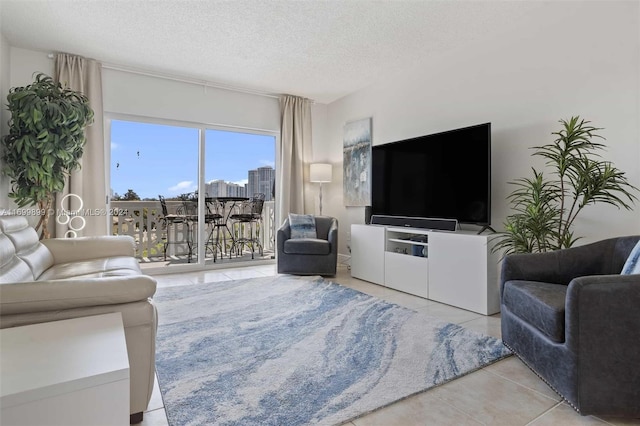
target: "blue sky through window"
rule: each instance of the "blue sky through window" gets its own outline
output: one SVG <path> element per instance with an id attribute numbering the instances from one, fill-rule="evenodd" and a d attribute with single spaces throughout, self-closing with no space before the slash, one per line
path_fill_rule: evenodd
<path id="1" fill-rule="evenodd" d="M 111 120 L 111 188 L 114 194 L 124 195 L 131 188 L 142 198 L 157 198 L 159 194 L 169 198 L 196 190 L 198 179 L 198 129 L 185 127 L 116 120 Z M 271 136 L 209 129 L 205 131 L 206 142 L 205 149 L 205 182 L 221 179 L 230 182 L 243 184 L 247 182 L 249 170 L 265 166 L 275 167 L 275 138 Z"/>

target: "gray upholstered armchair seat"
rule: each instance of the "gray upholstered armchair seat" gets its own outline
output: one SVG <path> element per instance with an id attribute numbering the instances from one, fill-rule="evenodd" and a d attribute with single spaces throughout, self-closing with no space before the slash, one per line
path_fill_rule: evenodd
<path id="1" fill-rule="evenodd" d="M 537 329 L 552 341 L 560 343 L 564 342 L 565 301 L 568 285 L 554 284 L 526 281 L 512 281 L 505 289 L 504 304 L 510 307 L 511 312 Z"/>
<path id="2" fill-rule="evenodd" d="M 583 415 L 603 415 L 627 417 L 640 417 L 640 310 L 640 275 L 620 275 L 624 263 L 640 236 L 629 236 L 609 239 L 578 247 L 546 253 L 509 255 L 504 259 L 501 277 L 501 317 L 503 342 L 572 406 Z"/>
<path id="3" fill-rule="evenodd" d="M 335 276 L 337 267 L 338 223 L 336 218 L 325 216 L 315 216 L 317 238 L 291 238 L 291 231 L 288 218 L 277 231 L 277 263 L 278 273 L 284 273 L 302 275 L 322 275 Z"/>
<path id="4" fill-rule="evenodd" d="M 300 239 L 293 239 L 285 240 L 283 251 L 285 254 L 296 255 L 329 255 L 331 251 L 331 244 L 326 240 L 306 238 L 302 238 Z"/>

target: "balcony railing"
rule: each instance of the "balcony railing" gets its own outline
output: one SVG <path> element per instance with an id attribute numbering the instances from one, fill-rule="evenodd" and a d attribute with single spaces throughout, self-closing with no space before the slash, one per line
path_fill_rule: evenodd
<path id="1" fill-rule="evenodd" d="M 186 257 L 189 253 L 187 224 L 183 223 L 167 224 L 163 219 L 162 209 L 159 201 L 111 201 L 111 209 L 122 214 L 112 217 L 112 235 L 129 235 L 134 238 L 136 246 L 136 257 L 145 262 L 164 261 L 164 247 L 165 241 L 171 242 L 167 246 L 167 258 Z M 265 252 L 270 253 L 275 252 L 275 213 L 273 201 L 266 201 L 262 213 L 262 223 L 258 231 L 260 240 Z M 166 201 L 168 212 L 175 213 L 182 205 L 182 201 Z M 207 250 L 207 256 L 211 257 L 211 253 Z M 205 235 L 208 235 L 208 228 Z"/>

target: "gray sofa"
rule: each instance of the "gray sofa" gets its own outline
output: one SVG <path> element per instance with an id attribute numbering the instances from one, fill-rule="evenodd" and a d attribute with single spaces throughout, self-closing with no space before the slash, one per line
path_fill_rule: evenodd
<path id="1" fill-rule="evenodd" d="M 622 417 L 640 417 L 640 275 L 620 275 L 623 265 L 640 236 L 629 236 L 609 239 L 586 245 L 547 253 L 510 255 L 504 258 L 500 283 L 502 335 L 503 342 L 526 364 L 582 415 L 600 415 Z"/>
<path id="2" fill-rule="evenodd" d="M 126 236 L 85 237 L 72 239 L 52 239 L 39 241 L 37 233 L 28 223 L 25 217 L 0 214 L 0 328 L 12 327 L 115 312 L 121 312 L 130 366 L 130 411 L 132 423 L 140 423 L 152 393 L 155 375 L 155 343 L 157 324 L 157 314 L 152 298 L 156 290 L 156 281 L 151 277 L 142 274 L 136 258 L 133 238 Z"/>
<path id="3" fill-rule="evenodd" d="M 278 273 L 284 273 L 300 275 L 318 275 L 335 276 L 337 268 L 338 233 L 338 222 L 336 218 L 325 216 L 315 216 L 317 238 L 297 238 L 291 239 L 291 231 L 288 217 L 277 231 L 277 267 Z"/>

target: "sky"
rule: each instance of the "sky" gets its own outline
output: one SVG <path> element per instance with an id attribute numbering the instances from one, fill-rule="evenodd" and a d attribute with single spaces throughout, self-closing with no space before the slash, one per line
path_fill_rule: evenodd
<path id="1" fill-rule="evenodd" d="M 198 177 L 198 129 L 191 128 L 117 120 L 111 120 L 111 188 L 114 194 L 124 195 L 130 188 L 142 198 L 156 198 L 161 195 L 168 198 L 195 191 L 197 187 Z M 221 179 L 230 182 L 245 184 L 248 178 L 248 171 L 265 166 L 275 167 L 275 138 L 271 136 L 208 129 L 205 133 L 205 182 Z"/>

